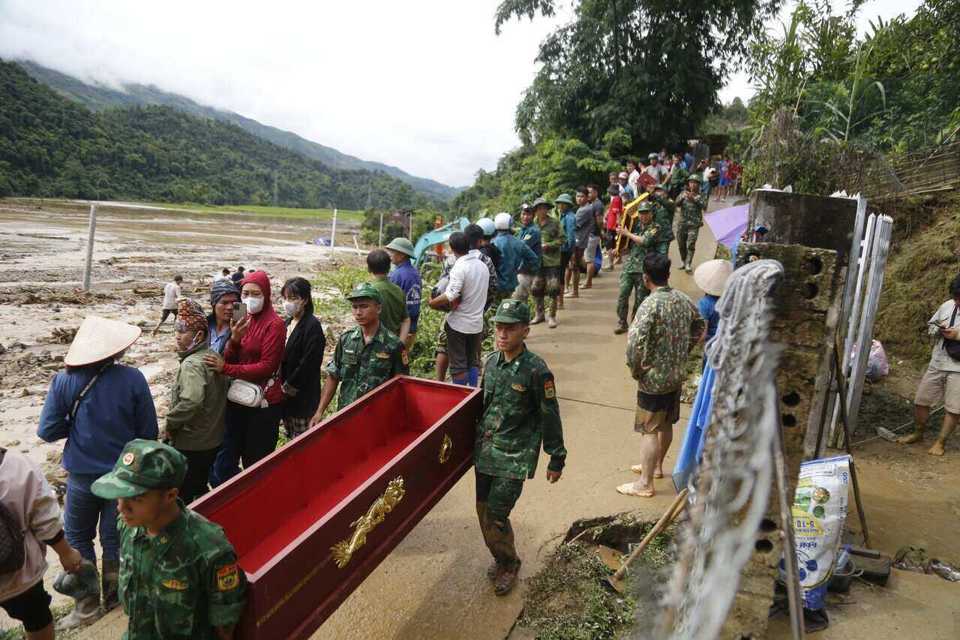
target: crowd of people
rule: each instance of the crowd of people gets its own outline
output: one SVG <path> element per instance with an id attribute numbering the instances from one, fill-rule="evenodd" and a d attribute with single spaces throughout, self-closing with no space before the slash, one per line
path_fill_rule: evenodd
<path id="1" fill-rule="evenodd" d="M 446 313 L 435 352 L 437 378 L 483 388 L 484 410 L 476 429 L 475 463 L 477 512 L 482 536 L 494 559 L 489 574 L 496 594 L 507 594 L 515 585 L 520 564 L 510 517 L 526 479 L 533 478 L 541 445 L 550 458 L 545 478 L 559 481 L 567 458 L 554 377 L 545 361 L 525 347 L 531 324 L 556 328 L 566 300 L 579 298 L 597 277 L 621 264 L 616 333 L 628 333 L 627 364 L 639 387 L 634 427 L 642 436 L 638 481 L 617 488 L 622 494 L 653 496 L 653 476 L 660 475 L 679 410 L 679 388 L 688 353 L 712 323 L 685 294 L 669 287 L 669 242 L 678 240 L 685 270 L 692 271 L 695 244 L 709 193 L 710 176 L 692 169 L 693 158 L 651 154 L 646 163 L 627 163 L 625 171 L 611 174 L 604 203 L 598 184 L 520 205 L 519 224 L 506 211 L 449 234 L 439 282 L 425 293 L 410 239 L 398 238 L 366 255 L 369 278 L 347 293 L 355 325 L 340 334 L 327 361 L 324 325 L 314 314 L 312 284 L 301 276 L 284 281 L 275 300 L 271 278 L 263 270 L 224 270 L 211 284 L 208 308 L 182 295 L 180 274 L 165 286 L 158 332 L 172 314 L 179 365 L 161 429 L 146 379 L 137 369 L 121 364 L 123 353 L 140 337 L 139 327 L 90 315 L 83 321 L 64 361 L 67 368 L 54 376 L 41 413 L 38 435 L 47 442 L 65 440 L 63 465 L 69 475 L 63 515 L 41 472 L 16 452 L 6 452 L 0 471 L 5 479 L 15 472 L 18 513 L 11 515 L 23 524 L 27 560 L 0 578 L 0 605 L 24 624 L 29 639 L 54 637 L 49 596 L 43 588 L 44 544 L 56 549 L 64 569 L 53 588 L 74 598 L 75 608 L 60 624 L 67 628 L 88 623 L 119 603 L 129 615 L 129 638 L 164 638 L 175 624 L 181 637 L 229 638 L 243 608 L 245 578 L 224 532 L 185 506 L 275 450 L 282 429 L 291 441 L 321 423 L 335 397 L 340 410 L 397 375 L 407 373 L 422 303 Z M 482 354 L 483 339 L 493 331 L 494 352 Z M 97 536 L 103 553 L 99 567 L 93 541 Z"/>

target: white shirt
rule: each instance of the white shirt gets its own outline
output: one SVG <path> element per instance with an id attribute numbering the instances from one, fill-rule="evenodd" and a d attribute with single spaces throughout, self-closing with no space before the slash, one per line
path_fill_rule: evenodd
<path id="1" fill-rule="evenodd" d="M 640 177 L 640 173 L 635 168 L 630 174 L 628 178 L 628 184 L 632 187 L 635 194 L 639 194 L 640 192 L 638 189 L 638 184 Z"/>
<path id="2" fill-rule="evenodd" d="M 164 287 L 163 309 L 177 309 L 177 300 L 181 295 L 181 287 L 174 282 L 169 282 Z"/>
<path id="3" fill-rule="evenodd" d="M 646 167 L 646 172 L 659 183 L 661 183 L 666 174 L 666 170 L 664 166 L 660 164 L 655 166 L 651 164 Z"/>
<path id="4" fill-rule="evenodd" d="M 460 299 L 459 308 L 447 314 L 446 321 L 452 329 L 467 334 L 481 333 L 483 329 L 483 314 L 489 282 L 489 270 L 480 258 L 479 250 L 471 250 L 465 255 L 458 257 L 450 272 L 448 284 L 444 294 L 451 302 Z"/>
<path id="5" fill-rule="evenodd" d="M 943 339 L 939 334 L 939 329 L 932 325 L 928 325 L 928 330 L 931 335 L 936 335 L 937 339 L 934 346 L 930 363 L 930 367 L 941 371 L 960 372 L 960 361 L 955 360 L 950 357 L 943 346 Z M 951 320 L 956 303 L 951 299 L 942 304 L 931 318 L 929 322 L 936 322 L 945 327 L 960 326 L 960 311 L 958 311 L 956 320 L 951 324 Z"/>

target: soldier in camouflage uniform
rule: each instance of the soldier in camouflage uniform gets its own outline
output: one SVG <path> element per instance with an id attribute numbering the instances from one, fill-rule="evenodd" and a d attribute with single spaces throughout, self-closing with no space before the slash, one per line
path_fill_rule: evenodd
<path id="1" fill-rule="evenodd" d="M 663 477 L 662 464 L 673 438 L 673 425 L 679 417 L 680 389 L 686 373 L 686 360 L 694 345 L 703 339 L 705 324 L 693 302 L 683 293 L 668 286 L 670 259 L 662 254 L 652 253 L 644 258 L 644 284 L 650 291 L 650 295 L 643 301 L 629 329 L 626 355 L 631 374 L 638 381 L 637 407 L 635 415 L 634 430 L 641 433 L 641 464 L 632 466 L 632 470 L 641 475 L 640 480 L 617 487 L 618 492 L 639 497 L 652 497 L 654 493 L 653 477 Z"/>
<path id="2" fill-rule="evenodd" d="M 557 328 L 556 314 L 561 284 L 561 252 L 565 239 L 565 234 L 558 221 L 548 214 L 554 205 L 543 198 L 539 198 L 533 202 L 532 206 L 540 232 L 541 252 L 541 262 L 539 270 L 533 281 L 531 292 L 536 304 L 536 314 L 531 324 L 543 322 L 546 308 L 546 318 L 549 328 Z M 545 297 L 549 299 L 545 305 Z"/>
<path id="3" fill-rule="evenodd" d="M 648 253 L 657 253 L 663 230 L 654 218 L 654 207 L 646 200 L 638 207 L 638 217 L 631 229 L 620 228 L 619 232 L 631 240 L 630 248 L 619 278 L 619 290 L 617 304 L 618 325 L 613 333 L 618 334 L 627 333 L 627 313 L 631 293 L 634 297 L 633 314 L 631 318 L 635 315 L 641 303 L 648 293 L 643 284 L 643 260 Z"/>
<path id="4" fill-rule="evenodd" d="M 660 229 L 661 233 L 660 240 L 657 245 L 657 251 L 664 255 L 668 255 L 670 243 L 674 240 L 673 224 L 676 206 L 673 200 L 669 198 L 663 186 L 657 185 L 649 198 L 653 210 L 654 220 Z"/>
<path id="5" fill-rule="evenodd" d="M 120 546 L 119 598 L 128 617 L 128 627 L 123 640 L 220 640 L 231 638 L 245 604 L 246 580 L 244 571 L 238 567 L 236 554 L 220 527 L 187 508 L 177 494 L 186 473 L 187 459 L 173 447 L 156 441 L 137 439 L 126 444 L 112 471 L 95 481 L 90 489 L 102 499 L 118 500 Z"/>
<path id="6" fill-rule="evenodd" d="M 703 214 L 707 205 L 705 197 L 700 193 L 701 179 L 696 175 L 690 175 L 687 181 L 687 190 L 680 194 L 676 202 L 681 211 L 681 217 L 678 225 L 677 240 L 684 271 L 692 272 L 693 257 L 700 228 L 703 222 Z"/>
<path id="7" fill-rule="evenodd" d="M 319 423 L 338 386 L 340 391 L 336 410 L 342 409 L 375 388 L 397 375 L 408 373 L 408 355 L 400 339 L 384 327 L 379 319 L 381 300 L 379 292 L 370 283 L 363 283 L 356 286 L 345 298 L 351 301 L 354 318 L 358 326 L 346 331 L 339 337 L 332 361 L 326 368 L 327 376 L 322 389 L 320 403 L 310 422 L 310 428 Z"/>
<path id="8" fill-rule="evenodd" d="M 542 359 L 525 348 L 524 340 L 529 332 L 529 307 L 524 303 L 513 299 L 503 301 L 494 316 L 497 350 L 485 360 L 482 384 L 483 411 L 476 428 L 475 461 L 478 518 L 484 540 L 495 560 L 488 573 L 497 595 L 506 595 L 515 584 L 521 562 L 514 546 L 514 535 L 509 516 L 521 493 L 524 480 L 534 476 L 541 446 L 550 457 L 546 475 L 548 482 L 553 483 L 560 479 L 566 458 L 554 377 Z"/>

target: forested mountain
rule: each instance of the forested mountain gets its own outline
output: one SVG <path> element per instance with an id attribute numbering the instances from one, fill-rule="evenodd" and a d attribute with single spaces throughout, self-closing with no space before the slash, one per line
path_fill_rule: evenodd
<path id="1" fill-rule="evenodd" d="M 189 114 L 235 124 L 253 135 L 321 162 L 334 169 L 381 171 L 408 184 L 418 191 L 432 197 L 447 200 L 458 194 L 458 189 L 429 179 L 411 175 L 396 167 L 376 162 L 363 160 L 304 138 L 294 133 L 264 124 L 233 112 L 225 111 L 202 105 L 184 96 L 160 90 L 156 87 L 137 84 L 125 85 L 121 91 L 100 85 L 88 84 L 78 79 L 30 61 L 17 61 L 31 76 L 65 96 L 82 104 L 95 112 L 113 107 L 144 106 L 168 106 Z"/>
<path id="2" fill-rule="evenodd" d="M 0 61 L 0 194 L 227 204 L 271 204 L 276 183 L 278 205 L 296 207 L 365 208 L 369 197 L 372 207 L 437 207 L 440 202 L 416 192 L 407 184 L 382 172 L 336 169 L 256 137 L 237 126 L 212 119 L 196 117 L 166 106 L 112 108 L 93 112 L 33 79 L 16 63 Z"/>

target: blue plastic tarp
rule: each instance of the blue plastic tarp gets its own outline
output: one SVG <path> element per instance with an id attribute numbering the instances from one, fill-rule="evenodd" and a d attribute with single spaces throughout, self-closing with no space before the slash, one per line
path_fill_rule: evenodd
<path id="1" fill-rule="evenodd" d="M 436 245 L 445 243 L 453 232 L 464 230 L 470 223 L 467 218 L 462 217 L 455 221 L 421 235 L 418 239 L 415 245 L 414 250 L 413 262 L 415 266 L 419 266 L 423 256 L 430 248 Z"/>
<path id="2" fill-rule="evenodd" d="M 712 391 L 715 379 L 715 372 L 709 364 L 705 364 L 682 444 L 675 465 L 672 476 L 674 484 L 678 492 L 687 486 L 690 476 L 697 466 L 701 458 L 705 441 L 706 429 L 712 406 Z"/>

